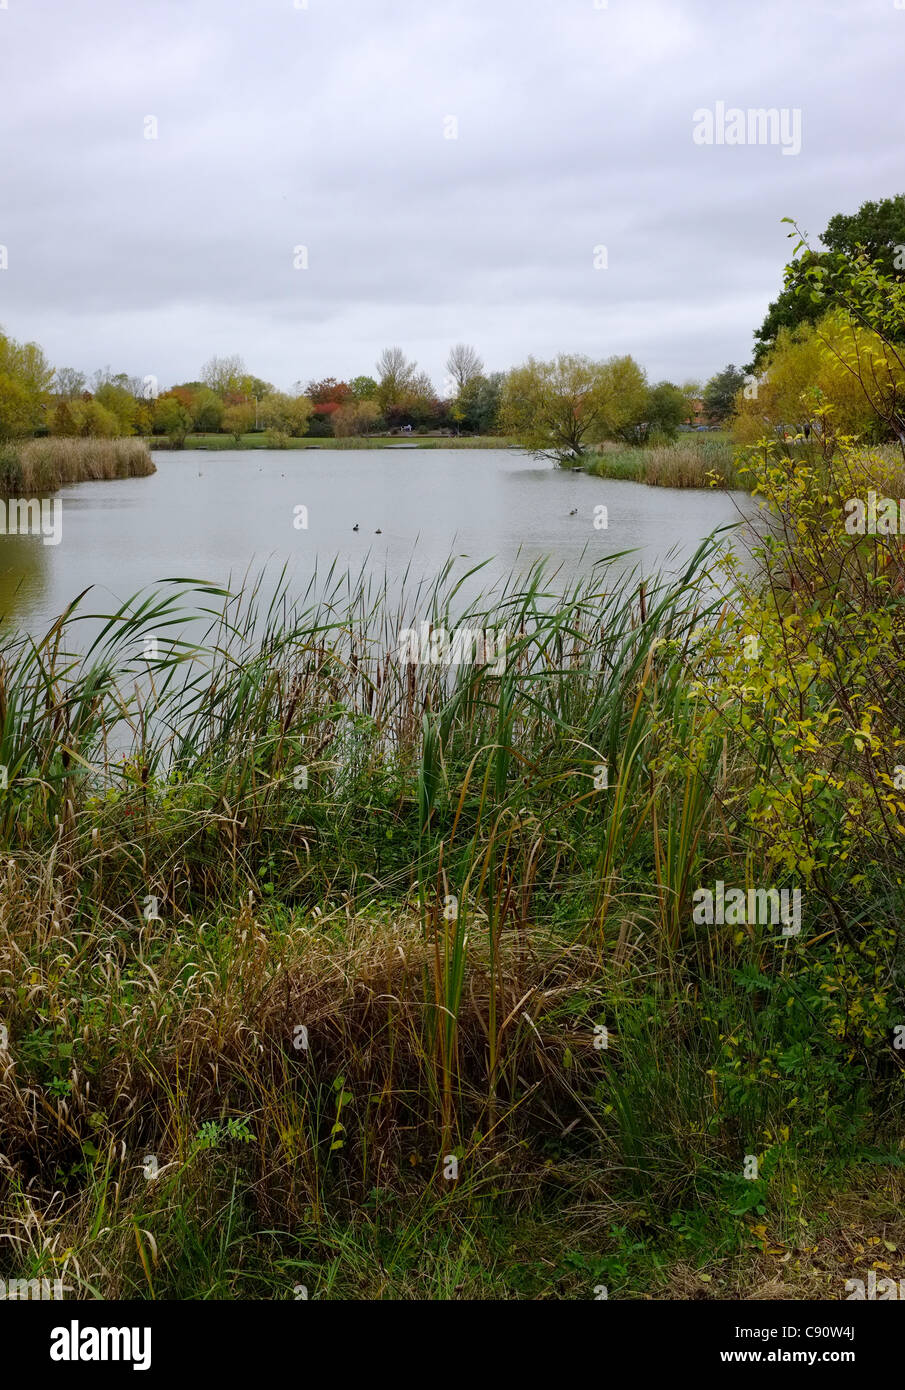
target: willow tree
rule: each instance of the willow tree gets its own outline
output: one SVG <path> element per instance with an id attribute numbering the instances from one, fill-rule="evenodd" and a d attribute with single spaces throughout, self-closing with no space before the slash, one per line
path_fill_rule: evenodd
<path id="1" fill-rule="evenodd" d="M 588 445 L 613 437 L 624 425 L 642 412 L 647 393 L 646 374 L 630 356 L 614 357 L 599 362 L 582 355 L 561 355 L 546 363 L 532 358 L 509 373 L 503 388 L 501 407 L 501 426 L 535 456 L 552 459 L 565 466 L 582 458 Z"/>

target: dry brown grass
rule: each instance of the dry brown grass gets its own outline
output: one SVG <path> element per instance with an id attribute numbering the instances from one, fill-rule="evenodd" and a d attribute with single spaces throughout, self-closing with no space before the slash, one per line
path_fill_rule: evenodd
<path id="1" fill-rule="evenodd" d="M 426 935 L 414 911 L 355 916 L 344 906 L 327 913 L 301 913 L 280 930 L 250 907 L 230 921 L 177 920 L 142 924 L 139 914 L 100 907 L 91 922 L 52 870 L 32 864 L 30 872 L 11 864 L 0 884 L 0 986 L 10 1043 L 0 1058 L 0 1125 L 4 1134 L 0 1239 L 18 1240 L 23 1221 L 53 1226 L 58 1212 L 72 1246 L 75 1230 L 89 1230 L 98 1191 L 83 1171 L 66 1179 L 89 1143 L 97 1153 L 97 1164 L 124 1199 L 140 1202 L 145 1185 L 140 1160 L 149 1153 L 174 1180 L 198 1164 L 197 1137 L 204 1123 L 240 1117 L 254 1138 L 247 1149 L 259 1218 L 265 1222 L 291 1222 L 320 1207 L 324 1182 L 338 1183 L 358 1202 L 381 1173 L 416 1164 L 422 1187 L 441 1157 L 442 1103 L 436 1083 L 437 943 L 442 917 Z M 570 1032 L 548 1026 L 544 1016 L 583 979 L 591 992 L 597 963 L 583 947 L 534 943 L 529 951 L 517 931 L 502 938 L 494 988 L 509 1021 L 495 1084 L 488 1086 L 489 952 L 476 940 L 456 1028 L 455 1129 L 444 1141 L 462 1144 L 473 1167 L 512 1153 L 508 1181 L 519 1181 L 518 1141 L 530 1126 L 558 1133 L 577 1113 L 571 1082 L 594 1058 L 587 1036 L 570 1039 L 576 1068 L 567 1079 L 560 1063 Z M 351 1098 L 342 1115 L 341 1146 L 334 1148 L 338 1077 Z M 293 1047 L 297 1026 L 307 1029 L 307 1049 Z M 45 1039 L 47 1055 L 36 1062 L 35 1036 Z"/>
<path id="2" fill-rule="evenodd" d="M 0 459 L 0 480 L 7 496 L 22 492 L 30 495 L 55 491 L 60 487 L 81 482 L 148 476 L 156 471 L 147 442 L 136 438 L 107 439 L 50 437 L 30 440 L 14 446 L 6 446 Z"/>
<path id="3" fill-rule="evenodd" d="M 766 1225 L 752 1224 L 752 1246 L 740 1256 L 713 1262 L 704 1269 L 681 1261 L 674 1265 L 665 1284 L 655 1297 L 666 1300 L 704 1299 L 766 1301 L 845 1300 L 847 1279 L 867 1280 L 867 1270 L 874 1269 L 878 1278 L 905 1279 L 905 1217 L 901 1216 L 905 1192 L 905 1175 L 884 1168 L 878 1181 L 878 1172 L 853 1173 L 856 1184 L 843 1192 L 814 1193 L 800 1217 L 799 1236 L 791 1241 Z"/>

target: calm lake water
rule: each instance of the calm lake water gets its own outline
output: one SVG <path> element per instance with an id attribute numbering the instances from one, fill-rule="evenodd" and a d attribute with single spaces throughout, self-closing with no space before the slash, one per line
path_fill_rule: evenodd
<path id="1" fill-rule="evenodd" d="M 341 569 L 364 570 L 397 588 L 407 568 L 411 578 L 433 577 L 452 554 L 461 573 L 478 561 L 491 561 L 468 592 L 475 592 L 545 556 L 558 566 L 562 587 L 604 556 L 631 549 L 638 553 L 624 564 L 674 570 L 714 528 L 756 514 L 756 505 L 744 494 L 662 489 L 563 471 L 511 450 L 347 450 L 155 452 L 156 474 L 147 478 L 82 484 L 62 490 L 62 541 L 55 547 L 31 536 L 0 536 L 0 612 L 6 625 L 40 634 L 78 592 L 93 585 L 90 608 L 105 613 L 155 580 L 177 576 L 225 584 L 238 581 L 249 567 L 289 565 L 294 589 L 338 560 Z M 608 529 L 594 529 L 594 507 L 603 504 L 608 508 Z M 308 529 L 295 528 L 296 507 L 307 507 Z"/>

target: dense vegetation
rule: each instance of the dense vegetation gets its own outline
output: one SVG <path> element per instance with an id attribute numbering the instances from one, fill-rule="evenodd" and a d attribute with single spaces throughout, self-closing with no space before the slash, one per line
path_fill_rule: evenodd
<path id="1" fill-rule="evenodd" d="M 630 357 L 596 364 L 579 357 L 560 357 L 557 364 L 530 363 L 510 373 L 486 372 L 482 360 L 471 346 L 459 343 L 450 351 L 443 393 L 398 347 L 386 349 L 377 360 L 375 377 L 360 375 L 347 382 L 331 377 L 295 385 L 288 394 L 248 372 L 240 357 L 212 358 L 203 368 L 200 380 L 178 384 L 161 393 L 156 377 L 134 378 L 105 369 L 96 373 L 90 388 L 84 374 L 68 367 L 53 371 L 36 344 L 22 345 L 0 335 L 0 368 L 7 359 L 7 378 L 0 370 L 0 438 L 13 439 L 36 433 L 61 437 L 113 438 L 141 435 L 181 449 L 192 436 L 222 439 L 224 445 L 244 446 L 249 439 L 283 449 L 299 439 L 365 440 L 402 431 L 458 437 L 496 437 L 514 428 L 522 444 L 559 457 L 561 440 L 550 450 L 543 402 L 545 373 L 555 375 L 562 401 L 557 410 L 558 423 L 573 411 L 563 437 L 569 454 L 582 439 L 597 440 L 608 434 L 634 444 L 655 436 L 669 439 L 694 413 L 698 387 L 692 383 L 681 389 L 666 382 L 649 385 L 642 369 Z M 596 400 L 606 394 L 609 404 L 598 420 L 575 418 L 589 385 Z M 532 382 L 528 398 L 520 384 Z"/>
<path id="2" fill-rule="evenodd" d="M 835 214 L 819 238 L 826 249 L 821 252 L 803 244 L 798 262 L 790 267 L 790 276 L 777 299 L 771 303 L 762 324 L 755 332 L 755 349 L 750 371 L 759 371 L 777 344 L 780 333 L 791 334 L 803 326 L 815 324 L 825 311 L 825 305 L 798 292 L 797 281 L 801 273 L 819 267 L 832 276 L 834 269 L 863 250 L 871 261 L 886 275 L 901 280 L 905 268 L 905 196 L 901 194 L 876 202 L 868 201 L 854 214 Z"/>
<path id="3" fill-rule="evenodd" d="M 817 428 L 771 435 L 729 458 L 725 439 L 688 446 L 677 481 L 740 481 L 765 502 L 752 554 L 712 537 L 678 576 L 627 575 L 613 560 L 568 589 L 541 566 L 465 607 L 452 566 L 427 589 L 402 594 L 333 570 L 295 598 L 271 575 L 236 593 L 172 579 L 103 618 L 77 601 L 42 638 L 8 638 L 0 656 L 0 1125 L 0 1228 L 11 1276 L 61 1277 L 74 1295 L 153 1297 L 580 1297 L 777 1295 L 843 1297 L 846 1278 L 900 1267 L 905 1013 L 902 846 L 905 835 L 905 522 L 903 449 L 869 442 L 901 429 L 896 365 L 905 291 L 860 252 L 835 269 L 830 310 L 838 343 L 870 333 L 872 371 L 849 359 L 875 426 L 847 434 L 829 384 L 817 401 Z M 744 908 L 776 891 L 801 904 L 785 921 Z M 443 632 L 478 634 L 474 658 L 449 664 Z M 631 451 L 656 483 L 671 465 L 655 446 Z M 403 659 L 404 631 L 424 625 L 420 660 Z M 701 913 L 704 893 L 738 895 L 731 910 Z M 823 266 L 809 264 L 799 292 L 822 295 Z M 610 446 L 594 465 L 618 475 L 625 453 Z M 584 368 L 560 363 L 573 387 Z"/>
<path id="4" fill-rule="evenodd" d="M 117 478 L 146 476 L 156 471 L 147 444 L 139 439 L 99 439 L 90 437 L 79 439 L 57 438 L 26 439 L 0 445 L 0 495 L 17 496 L 49 493 L 69 484 Z"/>
<path id="5" fill-rule="evenodd" d="M 897 490 L 902 456 L 826 434 L 762 442 L 735 461 L 766 508 L 753 562 L 709 540 L 678 577 L 641 579 L 604 562 L 595 578 L 564 591 L 541 568 L 459 611 L 453 572 L 391 606 L 384 590 L 334 573 L 297 598 L 265 579 L 236 595 L 174 579 L 101 621 L 74 607 L 40 640 L 9 640 L 0 665 L 1 836 L 0 951 L 3 1235 L 22 1275 L 62 1276 L 75 1293 L 155 1297 L 586 1297 L 774 1292 L 840 1298 L 858 1260 L 895 1270 L 901 1194 L 905 953 L 901 843 L 905 832 L 905 560 L 897 530 L 850 526 L 851 499 Z M 702 916 L 695 904 L 719 886 L 801 894 L 799 928 L 749 913 Z M 846 292 L 885 343 L 889 292 L 876 267 L 853 261 Z M 472 661 L 447 665 L 437 633 L 464 629 L 498 639 Z M 400 659 L 402 632 L 424 621 L 438 661 Z"/>
<path id="6" fill-rule="evenodd" d="M 736 452 L 731 441 L 724 433 L 699 435 L 695 433 L 671 443 L 646 446 L 630 446 L 605 443 L 589 454 L 584 466 L 592 475 L 642 482 L 649 485 L 688 488 L 723 487 L 744 490 L 750 479 L 737 467 Z"/>

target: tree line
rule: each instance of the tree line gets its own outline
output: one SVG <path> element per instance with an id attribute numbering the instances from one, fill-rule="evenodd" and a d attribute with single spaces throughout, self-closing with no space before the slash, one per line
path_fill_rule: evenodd
<path id="1" fill-rule="evenodd" d="M 252 431 L 266 432 L 274 444 L 300 437 L 362 437 L 403 430 L 512 437 L 537 454 L 565 462 L 581 458 L 589 446 L 611 439 L 637 445 L 669 441 L 684 427 L 731 423 L 737 439 L 747 443 L 768 433 L 813 426 L 820 432 L 899 437 L 899 402 L 905 403 L 905 366 L 880 339 L 867 315 L 857 322 L 836 300 L 848 266 L 861 257 L 895 285 L 905 280 L 905 194 L 831 217 L 817 251 L 800 235 L 782 290 L 754 334 L 754 353 L 747 368 L 729 364 L 705 382 L 652 382 L 631 355 L 594 359 L 582 354 L 560 354 L 547 361 L 532 358 L 508 371 L 488 371 L 475 347 L 460 342 L 450 350 L 442 389 L 397 345 L 382 350 L 372 374 L 298 382 L 286 393 L 248 370 L 241 356 L 212 356 L 197 378 L 160 390 L 158 380 L 100 369 L 90 378 L 70 366 L 54 369 L 37 343 L 20 343 L 0 331 L 0 440 L 38 435 L 97 437 L 159 436 L 180 448 L 191 434 L 220 433 L 240 440 Z M 903 326 L 891 324 L 886 336 L 895 343 L 905 340 Z M 867 400 L 861 385 L 867 374 L 874 399 Z M 808 295 L 798 292 L 804 278 L 813 277 Z"/>
<path id="2" fill-rule="evenodd" d="M 543 453 L 579 453 L 589 443 L 606 435 L 637 443 L 661 436 L 670 437 L 699 413 L 702 387 L 697 383 L 648 382 L 645 371 L 630 357 L 612 357 L 603 361 L 566 353 L 546 363 L 533 358 L 508 372 L 487 370 L 477 349 L 458 342 L 449 353 L 443 390 L 397 345 L 381 351 L 372 374 L 297 382 L 288 393 L 249 371 L 240 355 L 212 356 L 195 379 L 160 389 L 156 379 L 100 369 L 91 378 L 71 367 L 54 369 L 37 343 L 20 344 L 0 331 L 0 438 L 46 435 L 69 437 L 159 436 L 180 447 L 191 434 L 218 433 L 241 437 L 262 430 L 275 439 L 365 436 L 406 430 L 487 436 L 510 435 Z"/>

